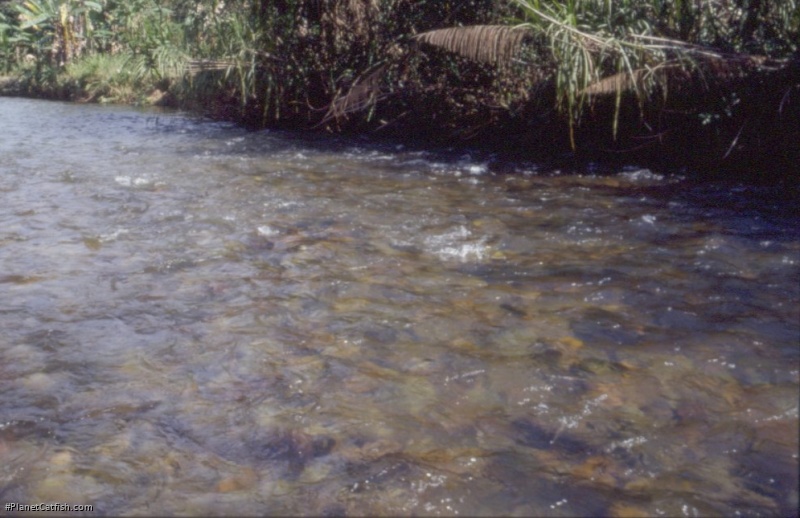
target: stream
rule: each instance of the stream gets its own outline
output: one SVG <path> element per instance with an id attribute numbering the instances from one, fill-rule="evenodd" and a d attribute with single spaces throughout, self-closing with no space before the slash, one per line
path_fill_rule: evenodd
<path id="1" fill-rule="evenodd" d="M 340 137 L 270 131 L 253 132 L 168 111 L 0 98 L 0 502 L 93 504 L 83 515 L 552 516 L 793 516 L 798 508 L 798 391 L 800 387 L 800 214 L 796 189 L 705 181 L 629 167 L 611 173 L 559 171 L 532 163 L 501 163 L 497 157 L 451 150 L 421 150 Z"/>

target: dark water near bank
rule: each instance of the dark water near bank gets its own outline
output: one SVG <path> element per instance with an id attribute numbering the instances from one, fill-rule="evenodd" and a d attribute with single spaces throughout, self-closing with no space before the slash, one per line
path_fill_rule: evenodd
<path id="1" fill-rule="evenodd" d="M 800 382 L 800 222 L 796 197 L 781 189 L 694 183 L 632 168 L 610 176 L 551 174 L 526 164 L 509 165 L 517 173 L 498 175 L 484 159 L 358 145 L 269 132 L 251 133 L 174 114 L 0 98 L 0 466 L 0 502 L 94 504 L 95 514 L 312 515 L 787 516 L 798 506 L 798 386 Z"/>

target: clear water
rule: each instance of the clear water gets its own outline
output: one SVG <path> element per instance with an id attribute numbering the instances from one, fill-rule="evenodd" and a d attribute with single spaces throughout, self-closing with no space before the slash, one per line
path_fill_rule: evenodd
<path id="1" fill-rule="evenodd" d="M 800 382 L 800 218 L 795 195 L 780 189 L 695 183 L 631 168 L 609 176 L 554 174 L 530 164 L 505 165 L 515 174 L 495 174 L 489 159 L 382 147 L 297 134 L 252 133 L 171 113 L 0 98 L 0 502 L 93 504 L 95 513 L 142 515 L 319 515 L 778 516 L 795 514 L 798 503 L 798 386 Z"/>

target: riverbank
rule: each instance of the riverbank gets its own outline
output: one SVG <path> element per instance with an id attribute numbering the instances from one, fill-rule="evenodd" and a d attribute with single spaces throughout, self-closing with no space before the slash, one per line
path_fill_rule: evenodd
<path id="1" fill-rule="evenodd" d="M 663 109 L 645 119 L 631 106 L 621 114 L 620 129 L 615 137 L 607 130 L 614 106 L 606 100 L 598 102 L 591 117 L 573 131 L 579 146 L 572 149 L 569 137 L 570 129 L 567 121 L 553 113 L 544 117 L 535 100 L 515 114 L 503 109 L 483 107 L 482 115 L 465 118 L 458 116 L 431 118 L 425 109 L 433 99 L 416 100 L 415 108 L 397 115 L 398 107 L 390 102 L 381 106 L 372 121 L 344 124 L 337 128 L 290 118 L 264 125 L 256 113 L 241 110 L 235 97 L 224 98 L 213 93 L 192 91 L 186 81 L 178 81 L 163 90 L 150 85 L 146 89 L 126 91 L 124 99 L 100 94 L 75 83 L 67 85 L 55 81 L 49 88 L 32 89 L 21 78 L 4 76 L 0 80 L 0 95 L 72 101 L 150 105 L 183 109 L 218 120 L 228 120 L 252 129 L 267 127 L 360 136 L 381 142 L 396 142 L 412 148 L 451 148 L 495 154 L 498 162 L 527 161 L 555 164 L 552 168 L 579 171 L 611 171 L 634 163 L 661 172 L 687 174 L 708 178 L 735 178 L 750 182 L 796 181 L 800 179 L 800 105 L 800 83 L 764 96 L 764 79 L 754 80 L 758 95 L 768 98 L 763 109 L 756 105 L 742 109 L 728 120 L 709 125 L 697 117 Z M 650 126 L 656 117 L 660 126 Z M 703 108 L 694 107 L 693 113 Z"/>
<path id="2" fill-rule="evenodd" d="M 33 97 L 81 102 L 111 102 L 180 108 L 215 119 L 232 121 L 252 129 L 268 127 L 367 137 L 381 141 L 395 141 L 411 147 L 450 147 L 498 154 L 500 161 L 518 160 L 557 163 L 558 167 L 574 171 L 608 169 L 637 164 L 660 172 L 688 174 L 705 178 L 734 178 L 757 183 L 785 182 L 798 183 L 800 175 L 800 75 L 797 66 L 752 77 L 732 88 L 715 85 L 697 97 L 694 90 L 682 96 L 673 93 L 668 102 L 641 112 L 634 98 L 624 98 L 615 136 L 609 126 L 617 106 L 615 97 L 599 98 L 590 113 L 574 129 L 560 114 L 544 108 L 553 92 L 544 92 L 510 108 L 493 106 L 473 96 L 481 90 L 476 86 L 450 101 L 470 108 L 465 113 L 441 108 L 448 92 L 437 91 L 385 100 L 375 108 L 373 116 L 367 120 L 357 117 L 320 124 L 320 114 L 310 120 L 307 113 L 265 122 L 258 106 L 242 107 L 237 97 L 215 88 L 197 88 L 198 77 L 184 77 L 169 84 L 145 84 L 114 88 L 113 82 L 60 80 L 34 85 L 20 77 L 0 77 L 0 95 Z M 571 133 L 578 146 L 572 147 Z"/>
<path id="3" fill-rule="evenodd" d="M 459 3 L 432 1 L 379 3 L 366 0 L 311 2 L 199 2 L 192 4 L 144 0 L 131 5 L 82 4 L 65 0 L 60 9 L 73 12 L 66 25 L 57 12 L 40 12 L 30 6 L 0 7 L 0 62 L 18 78 L 5 86 L 8 93 L 74 101 L 172 106 L 253 128 L 276 128 L 367 136 L 417 145 L 478 149 L 520 160 L 560 160 L 567 163 L 640 164 L 666 171 L 681 171 L 702 177 L 733 177 L 758 181 L 797 180 L 800 160 L 800 19 L 788 4 L 749 2 L 746 7 L 698 5 L 658 3 L 638 0 L 621 7 L 605 1 L 551 2 L 469 0 Z"/>
<path id="4" fill-rule="evenodd" d="M 18 81 L 15 77 L 5 76 L 0 76 L 0 96 L 21 96 L 22 92 Z"/>

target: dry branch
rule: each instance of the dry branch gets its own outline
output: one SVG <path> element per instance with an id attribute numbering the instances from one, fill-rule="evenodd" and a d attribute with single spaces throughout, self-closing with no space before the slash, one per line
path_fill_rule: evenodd
<path id="1" fill-rule="evenodd" d="M 375 104 L 383 97 L 381 93 L 381 81 L 388 67 L 388 64 L 382 64 L 362 74 L 344 94 L 337 94 L 328 107 L 328 111 L 318 125 L 323 125 L 333 120 L 339 121 L 345 118 L 348 114 L 361 111 Z"/>

